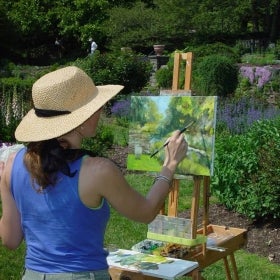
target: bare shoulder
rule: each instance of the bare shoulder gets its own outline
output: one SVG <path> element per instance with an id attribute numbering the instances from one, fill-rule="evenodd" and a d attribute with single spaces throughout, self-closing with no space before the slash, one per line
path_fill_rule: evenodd
<path id="1" fill-rule="evenodd" d="M 118 171 L 119 169 L 114 162 L 113 163 L 110 159 L 102 157 L 86 157 L 83 162 L 83 168 L 92 174 L 94 173 L 103 174 L 109 172 Z"/>
<path id="2" fill-rule="evenodd" d="M 88 206 L 92 207 L 96 207 L 100 205 L 101 197 L 106 197 L 109 201 L 116 186 L 123 185 L 124 183 L 124 179 L 123 175 L 118 167 L 110 160 L 106 158 L 98 157 L 88 157 L 84 159 L 80 173 L 79 184 L 80 192 L 82 201 Z"/>
<path id="3" fill-rule="evenodd" d="M 104 186 L 105 183 L 107 186 L 111 186 L 113 182 L 116 183 L 123 183 L 123 175 L 121 171 L 114 162 L 107 158 L 99 157 L 88 157 L 86 158 L 85 158 L 82 166 L 81 173 L 82 177 L 87 177 L 86 182 L 92 184 L 93 181 L 96 187 L 99 186 Z"/>

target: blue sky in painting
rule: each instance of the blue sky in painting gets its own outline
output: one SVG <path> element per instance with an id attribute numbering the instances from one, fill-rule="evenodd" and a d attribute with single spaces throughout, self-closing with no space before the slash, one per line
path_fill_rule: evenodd
<path id="1" fill-rule="evenodd" d="M 160 98 L 157 96 L 153 96 L 149 97 L 157 106 L 160 113 L 160 114 L 164 114 L 166 110 L 168 107 L 168 105 L 170 101 L 170 96 L 161 96 Z"/>

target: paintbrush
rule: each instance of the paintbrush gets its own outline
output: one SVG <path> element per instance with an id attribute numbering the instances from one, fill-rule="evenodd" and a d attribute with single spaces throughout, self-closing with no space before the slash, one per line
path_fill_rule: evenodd
<path id="1" fill-rule="evenodd" d="M 169 141 L 167 141 L 166 143 L 157 150 L 150 156 L 152 158 L 154 156 L 165 147 L 168 145 Z M 183 128 L 181 129 L 180 130 L 180 134 L 184 133 L 187 129 L 188 128 L 192 125 L 193 125 L 194 121 L 191 122 Z"/>

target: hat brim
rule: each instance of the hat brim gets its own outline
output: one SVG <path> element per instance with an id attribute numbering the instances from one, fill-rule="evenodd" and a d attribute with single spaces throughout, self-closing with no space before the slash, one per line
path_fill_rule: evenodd
<path id="1" fill-rule="evenodd" d="M 122 90 L 124 86 L 118 85 L 106 85 L 104 86 L 97 86 L 97 91 L 93 95 L 92 101 L 81 107 L 77 109 L 69 114 L 51 117 L 39 117 L 35 114 L 35 110 L 31 109 L 24 117 L 16 129 L 15 133 L 15 137 L 18 141 L 23 142 L 33 142 L 46 140 L 58 137 L 67 133 L 79 126 L 89 118 L 97 111 Z"/>

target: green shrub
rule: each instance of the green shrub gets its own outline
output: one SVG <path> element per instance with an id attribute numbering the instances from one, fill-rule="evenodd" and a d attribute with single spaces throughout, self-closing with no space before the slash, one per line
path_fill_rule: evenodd
<path id="1" fill-rule="evenodd" d="M 116 56 L 114 71 L 116 71 L 118 75 L 118 78 L 121 84 L 125 86 L 123 93 L 125 94 L 129 94 L 133 92 L 140 92 L 144 86 L 146 86 L 149 81 L 152 69 L 152 65 L 149 60 L 142 56 L 138 55 L 134 55 L 129 52 L 119 52 L 121 53 L 116 53 L 117 57 Z"/>
<path id="2" fill-rule="evenodd" d="M 252 64 L 256 66 L 261 66 L 275 64 L 275 54 L 271 53 L 259 54 L 260 53 L 247 54 L 249 53 L 242 55 L 241 62 L 243 63 Z"/>
<path id="3" fill-rule="evenodd" d="M 234 93 L 238 83 L 238 69 L 236 65 L 228 58 L 224 56 L 216 55 L 211 55 L 206 57 L 197 65 L 196 90 L 204 95 L 227 96 Z"/>
<path id="4" fill-rule="evenodd" d="M 277 40 L 274 50 L 275 59 L 278 60 L 280 60 L 280 40 Z"/>
<path id="5" fill-rule="evenodd" d="M 138 92 L 149 82 L 150 76 L 152 69 L 151 63 L 142 56 L 136 54 L 132 52 L 123 52 L 119 51 L 106 54 L 102 54 L 98 51 L 96 51 L 93 56 L 89 56 L 83 59 L 79 59 L 75 61 L 75 65 L 81 68 L 85 71 L 91 76 L 94 81 L 96 85 L 109 84 L 120 84 L 124 86 L 124 89 L 122 90 L 122 94 L 129 94 L 132 92 Z"/>
<path id="6" fill-rule="evenodd" d="M 83 148 L 91 151 L 97 155 L 100 156 L 106 156 L 107 150 L 112 147 L 114 139 L 114 136 L 112 131 L 109 126 L 104 125 L 100 124 L 97 129 L 96 137 L 84 139 L 82 146 Z"/>
<path id="7" fill-rule="evenodd" d="M 212 180 L 212 189 L 222 203 L 223 203 L 229 208 L 245 215 L 251 218 L 257 219 L 264 216 L 280 217 L 280 187 L 279 183 L 280 171 L 280 118 L 273 121 L 264 120 L 256 122 L 247 133 L 240 135 L 220 135 L 216 140 L 215 173 Z"/>
<path id="8" fill-rule="evenodd" d="M 217 43 L 201 45 L 202 46 L 188 46 L 185 50 L 184 48 L 184 52 L 188 52 L 190 51 L 194 53 L 194 66 L 199 64 L 203 59 L 203 58 L 208 56 L 215 55 L 225 56 L 231 60 L 233 64 L 234 63 L 240 62 L 240 55 L 239 55 L 237 50 L 236 49 L 229 46 L 220 42 L 217 42 Z"/>
<path id="9" fill-rule="evenodd" d="M 272 77 L 272 78 L 268 84 L 270 87 L 271 85 L 271 89 L 276 92 L 280 92 L 280 71 L 276 72 L 275 72 L 273 76 Z"/>
<path id="10" fill-rule="evenodd" d="M 241 41 L 237 41 L 234 47 L 234 49 L 235 53 L 239 56 L 237 57 L 241 57 L 239 58 L 243 57 L 241 56 L 247 53 L 250 53 L 251 51 L 250 46 L 247 45 L 242 42 L 242 39 Z"/>
<path id="11" fill-rule="evenodd" d="M 160 88 L 166 89 L 170 89 L 172 86 L 173 73 L 173 69 L 169 68 L 171 67 L 167 65 L 166 67 L 163 67 L 156 71 L 155 76 L 157 84 Z"/>

